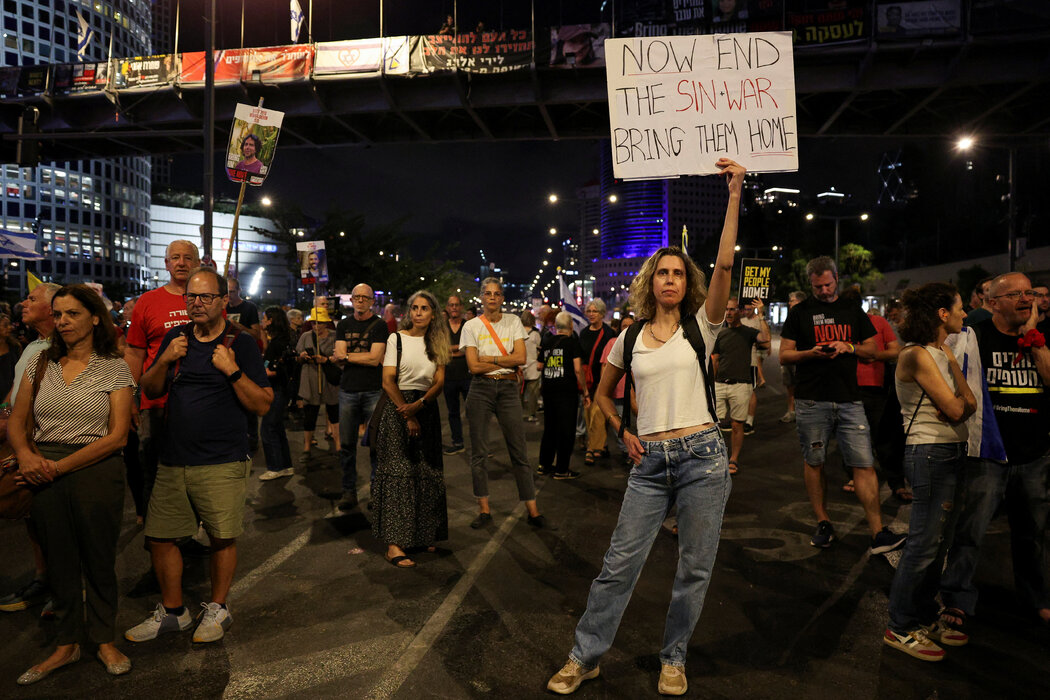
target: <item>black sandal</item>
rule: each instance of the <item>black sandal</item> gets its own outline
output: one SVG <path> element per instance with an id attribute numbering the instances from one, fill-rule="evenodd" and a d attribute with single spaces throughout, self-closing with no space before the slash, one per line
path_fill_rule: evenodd
<path id="1" fill-rule="evenodd" d="M 393 557 L 385 556 L 385 559 L 396 568 L 404 569 L 405 568 L 412 568 L 416 566 L 416 563 L 410 559 L 407 555 L 401 555 Z M 401 562 L 408 562 L 406 565 Z"/>
<path id="2" fill-rule="evenodd" d="M 939 615 L 940 620 L 952 628 L 961 631 L 965 628 L 968 619 L 966 613 L 960 609 L 952 607 L 946 608 L 942 609 Z"/>

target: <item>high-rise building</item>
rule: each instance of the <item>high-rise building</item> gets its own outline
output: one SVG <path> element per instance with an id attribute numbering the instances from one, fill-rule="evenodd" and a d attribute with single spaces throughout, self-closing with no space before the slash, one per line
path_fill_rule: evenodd
<path id="1" fill-rule="evenodd" d="M 713 176 L 627 182 L 617 181 L 613 178 L 609 149 L 603 149 L 600 187 L 600 255 L 590 259 L 595 293 L 603 298 L 617 300 L 625 296 L 631 282 L 645 260 L 660 248 L 669 245 L 682 246 L 683 226 L 688 230 L 689 250 L 695 250 L 696 244 L 711 235 L 720 233 L 728 194 L 724 181 Z"/>
<path id="2" fill-rule="evenodd" d="M 42 279 L 59 282 L 96 281 L 130 294 L 148 289 L 147 258 L 150 227 L 150 160 L 144 157 L 116 158 L 42 163 L 35 167 L 2 166 L 0 196 L 3 229 L 36 232 L 39 249 L 46 259 L 29 264 Z M 77 62 L 78 14 L 84 18 L 92 33 L 83 60 L 99 61 L 114 57 L 150 54 L 151 0 L 5 0 L 3 66 Z M 7 286 L 25 291 L 23 263 L 9 269 Z"/>

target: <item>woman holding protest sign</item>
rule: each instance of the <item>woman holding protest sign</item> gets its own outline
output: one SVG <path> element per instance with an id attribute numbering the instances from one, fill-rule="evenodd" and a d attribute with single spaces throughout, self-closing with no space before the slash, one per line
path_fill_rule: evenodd
<path id="1" fill-rule="evenodd" d="M 726 447 L 715 422 L 709 356 L 724 317 L 730 289 L 745 168 L 724 157 L 716 165 L 728 182 L 729 200 L 709 289 L 705 287 L 705 276 L 687 254 L 677 247 L 661 248 L 648 259 L 631 285 L 631 306 L 641 319 L 617 338 L 600 381 L 596 402 L 624 440 L 633 464 L 617 523 L 599 575 L 592 583 L 586 609 L 577 626 L 574 646 L 565 665 L 547 684 L 547 689 L 560 694 L 573 693 L 583 681 L 599 676 L 599 659 L 611 647 L 618 627 L 653 542 L 672 504 L 678 506 L 679 562 L 666 621 L 658 689 L 661 694 L 680 695 L 688 690 L 684 669 L 687 646 L 703 605 L 717 550 L 722 516 L 731 488 Z M 638 406 L 637 428 L 630 428 L 630 411 L 618 417 L 613 400 L 614 387 L 625 373 L 635 388 Z"/>

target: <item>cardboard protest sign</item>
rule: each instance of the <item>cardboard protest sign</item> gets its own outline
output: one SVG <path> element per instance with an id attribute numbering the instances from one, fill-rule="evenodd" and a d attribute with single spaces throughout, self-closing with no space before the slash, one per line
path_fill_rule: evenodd
<path id="1" fill-rule="evenodd" d="M 296 243 L 301 279 L 304 284 L 311 284 L 328 281 L 328 268 L 324 241 L 305 241 Z"/>
<path id="2" fill-rule="evenodd" d="M 654 37 L 606 40 L 605 47 L 614 177 L 624 179 L 648 179 L 715 173 L 719 157 L 729 157 L 753 172 L 781 172 L 798 170 L 798 142 L 791 35 L 788 31 L 751 33 Z"/>
<path id="3" fill-rule="evenodd" d="M 770 295 L 772 267 L 775 261 L 768 259 L 742 259 L 741 264 L 740 281 L 738 289 L 738 296 L 742 305 L 747 301 L 757 298 L 762 299 L 764 303 L 768 303 Z"/>
<path id="4" fill-rule="evenodd" d="M 231 136 L 227 151 L 227 172 L 230 180 L 234 182 L 246 182 L 254 186 L 262 185 L 272 163 L 284 113 L 243 104 L 236 104 L 235 116 L 230 132 Z"/>

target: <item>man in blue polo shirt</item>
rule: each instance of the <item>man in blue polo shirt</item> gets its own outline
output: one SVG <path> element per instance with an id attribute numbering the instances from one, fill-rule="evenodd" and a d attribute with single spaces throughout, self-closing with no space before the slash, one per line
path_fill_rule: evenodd
<path id="1" fill-rule="evenodd" d="M 181 586 L 182 558 L 175 542 L 196 532 L 199 518 L 211 540 L 211 602 L 204 604 L 192 641 L 209 642 L 221 639 L 233 621 L 226 604 L 236 565 L 236 538 L 242 533 L 246 483 L 250 469 L 249 446 L 244 424 L 249 415 L 265 415 L 273 398 L 257 343 L 249 334 L 237 332 L 222 316 L 229 298 L 227 280 L 208 267 L 193 271 L 187 282 L 185 301 L 191 323 L 172 328 L 165 336 L 158 351 L 157 360 L 141 378 L 142 389 L 150 398 L 168 393 L 165 437 L 161 447 L 157 480 L 150 498 L 145 534 L 150 543 L 152 563 L 161 588 L 162 602 L 145 621 L 125 633 L 126 638 L 134 642 L 148 641 L 166 632 L 187 630 L 193 619 L 183 603 Z"/>

